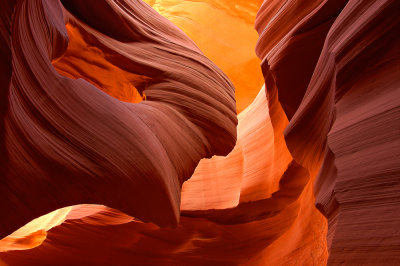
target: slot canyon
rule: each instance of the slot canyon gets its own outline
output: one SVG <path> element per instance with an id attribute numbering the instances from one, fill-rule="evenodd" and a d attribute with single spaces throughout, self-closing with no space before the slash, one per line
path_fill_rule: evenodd
<path id="1" fill-rule="evenodd" d="M 49 0 L 0 0 L 0 265 L 339 265 L 400 265 L 400 0 Z"/>

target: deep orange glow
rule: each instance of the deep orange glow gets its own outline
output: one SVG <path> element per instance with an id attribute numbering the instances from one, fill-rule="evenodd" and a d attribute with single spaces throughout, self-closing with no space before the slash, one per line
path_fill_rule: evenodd
<path id="1" fill-rule="evenodd" d="M 203 159 L 196 169 L 191 179 L 184 183 L 182 190 L 181 211 L 234 208 L 243 203 L 271 198 L 280 188 L 280 180 L 293 159 L 286 146 L 283 131 L 288 124 L 288 119 L 280 108 L 275 117 L 271 118 L 259 59 L 253 51 L 259 36 L 254 29 L 254 19 L 262 1 L 213 1 L 145 0 L 149 5 L 184 31 L 199 47 L 202 51 L 226 73 L 235 86 L 238 117 L 239 121 L 237 143 L 233 151 L 226 157 L 217 156 L 210 159 Z M 255 265 L 262 265 L 266 261 L 282 264 L 291 262 L 286 257 L 299 247 L 312 251 L 319 256 L 321 264 L 325 262 L 327 255 L 326 246 L 313 246 L 324 241 L 327 226 L 324 217 L 315 209 L 312 185 L 317 169 L 315 168 L 309 181 L 303 192 L 295 202 L 283 207 L 280 214 L 273 218 L 235 226 L 229 229 L 245 238 L 250 230 L 252 235 L 259 230 L 264 231 L 266 238 L 273 234 L 263 229 L 274 225 L 273 230 L 283 230 L 282 237 L 260 252 L 251 262 Z M 146 95 L 141 96 L 133 84 L 145 82 L 148 78 L 125 71 L 106 60 L 107 55 L 103 51 L 92 45 L 74 25 L 70 23 L 66 25 L 70 41 L 68 48 L 64 56 L 52 63 L 60 74 L 74 79 L 83 78 L 110 95 L 122 101 L 137 103 L 145 99 Z M 107 208 L 99 205 L 79 205 L 54 211 L 31 222 L 0 242 L 0 250 L 29 249 L 39 245 L 46 239 L 46 231 L 69 219 L 80 219 L 102 211 Z M 122 214 L 120 219 L 110 218 L 109 224 L 130 222 L 133 218 Z"/>
<path id="2" fill-rule="evenodd" d="M 142 101 L 142 97 L 136 89 L 134 84 L 148 79 L 148 78 L 125 71 L 106 60 L 106 56 L 104 52 L 98 48 L 87 43 L 79 29 L 71 24 L 67 24 L 66 27 L 68 32 L 69 40 L 68 48 L 64 55 L 53 63 L 54 66 L 59 73 L 67 77 L 74 78 L 72 79 L 82 78 L 93 84 L 95 86 L 108 94 L 122 101 L 138 103 Z"/>
<path id="3" fill-rule="evenodd" d="M 13 233 L 5 238 L 0 240 L 0 252 L 4 251 L 13 250 L 21 250 L 33 248 L 40 245 L 46 238 L 46 232 L 52 228 L 64 222 L 67 216 L 72 209 L 72 207 L 64 207 L 66 208 L 59 209 L 47 214 L 40 217 L 30 222 Z"/>
<path id="4" fill-rule="evenodd" d="M 195 1 L 167 0 L 144 0 L 162 15 L 171 21 L 180 28 L 193 40 L 206 56 L 210 59 L 226 73 L 234 85 L 236 90 L 237 112 L 239 113 L 245 109 L 255 98 L 264 82 L 260 67 L 260 60 L 256 55 L 254 51 L 258 39 L 258 35 L 254 28 L 254 23 L 256 14 L 262 2 L 263 1 L 257 0 L 248 1 L 244 0 L 226 1 L 217 0 Z"/>

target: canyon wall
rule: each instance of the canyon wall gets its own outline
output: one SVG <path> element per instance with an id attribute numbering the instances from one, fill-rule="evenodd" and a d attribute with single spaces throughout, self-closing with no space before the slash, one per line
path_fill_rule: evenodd
<path id="1" fill-rule="evenodd" d="M 227 1 L 223 0 L 191 1 L 159 0 L 135 1 L 21 0 L 1 3 L 1 37 L 3 100 L 0 129 L 4 140 L 0 143 L 2 180 L 0 198 L 1 218 L 0 262 L 11 265 L 38 264 L 185 265 L 277 265 L 395 264 L 400 262 L 400 100 L 400 5 L 399 1 L 305 0 Z M 49 213 L 23 227 L 30 220 Z"/>

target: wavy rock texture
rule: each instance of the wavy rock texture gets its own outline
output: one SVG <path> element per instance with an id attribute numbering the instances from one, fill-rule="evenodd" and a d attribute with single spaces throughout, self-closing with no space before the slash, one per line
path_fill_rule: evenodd
<path id="1" fill-rule="evenodd" d="M 316 206 L 328 218 L 329 226 L 327 241 L 329 252 L 328 264 L 397 264 L 400 260 L 399 238 L 400 212 L 398 205 L 400 192 L 399 181 L 400 86 L 399 41 L 398 35 L 400 19 L 396 13 L 400 7 L 397 1 L 301 1 L 265 1 L 255 24 L 261 36 L 256 51 L 263 60 L 262 66 L 266 81 L 270 110 L 282 108 L 290 121 L 285 131 L 285 139 L 289 150 L 294 159 L 314 176 L 322 165 L 315 182 Z M 280 15 L 275 16 L 277 9 Z"/>
<path id="2" fill-rule="evenodd" d="M 87 1 L 62 1 L 65 9 L 50 1 L 18 1 L 13 15 L 12 0 L 2 9 L 2 51 L 7 59 L 2 62 L 5 74 L 1 77 L 6 85 L 15 74 L 15 52 L 10 56 L 6 49 L 15 50 L 14 30 L 15 21 L 24 21 L 47 10 L 47 25 L 54 25 L 69 38 L 68 49 L 65 45 L 51 59 L 56 70 L 50 76 L 69 81 L 68 88 L 76 91 L 76 98 L 93 91 L 133 111 L 145 112 L 141 117 L 164 145 L 167 157 L 176 171 L 175 200 L 153 203 L 142 211 L 133 213 L 114 202 L 88 202 L 108 205 L 77 205 L 48 214 L 57 220 L 29 229 L 4 239 L 6 248 L 32 250 L 0 252 L 0 259 L 9 265 L 42 264 L 185 265 L 276 265 L 397 264 L 400 260 L 399 224 L 400 166 L 400 96 L 399 17 L 395 12 L 400 9 L 398 1 L 292 0 L 265 0 L 258 11 L 255 27 L 260 36 L 256 47 L 265 81 L 253 102 L 248 106 L 249 99 L 260 87 L 257 74 L 248 84 L 236 74 L 240 71 L 245 79 L 251 78 L 256 60 L 249 52 L 237 52 L 237 61 L 232 59 L 234 51 L 249 48 L 253 37 L 247 30 L 260 3 L 256 1 L 146 1 L 156 10 L 182 28 L 213 61 L 217 62 L 235 84 L 239 107 L 236 145 L 228 156 L 216 156 L 201 161 L 190 179 L 184 183 L 201 157 L 209 157 L 213 154 L 226 155 L 235 139 L 234 126 L 233 88 L 222 73 L 206 59 L 186 36 L 140 1 Z M 167 141 L 178 132 L 173 130 L 162 136 L 163 130 L 172 128 L 179 119 L 185 120 L 186 130 L 180 130 L 179 136 L 196 127 L 195 132 L 187 136 L 188 146 L 179 139 L 179 145 Z M 250 37 L 232 44 L 238 38 L 232 33 L 216 34 L 225 29 L 224 22 L 237 23 L 237 35 Z M 63 43 L 27 34 L 33 38 L 24 44 L 30 48 L 38 39 L 48 44 L 43 47 L 61 47 Z M 183 182 L 179 224 L 171 229 L 161 226 L 178 220 L 179 188 Z M 48 74 L 27 71 L 19 78 L 36 79 Z M 173 116 L 169 113 L 156 120 L 158 107 L 167 105 Z M 173 207 L 163 212 L 146 216 L 154 210 L 160 211 L 160 203 Z M 46 64 L 34 71 L 52 69 L 47 56 Z M 85 82 L 78 77 L 87 80 L 84 90 L 72 82 Z M 192 99 L 195 104 L 184 107 L 184 99 Z M 96 129 L 94 136 L 107 136 L 106 132 Z M 109 108 L 102 113 L 105 119 L 115 109 Z M 122 145 L 116 154 L 129 155 Z M 8 106 L 4 112 L 7 138 Z M 91 96 L 84 99 L 85 105 L 96 100 Z M 112 123 L 111 135 L 121 129 Z M 37 58 L 36 54 L 27 57 L 28 63 Z M 31 12 L 18 16 L 27 6 Z M 108 183 L 110 189 L 122 189 L 114 184 Z M 134 189 L 124 183 L 122 191 Z M 214 96 L 201 98 L 201 91 Z M 166 183 L 172 176 L 160 175 Z M 112 118 L 121 120 L 122 111 Z M 221 23 L 206 18 L 219 17 Z M 121 201 L 126 200 L 123 193 L 119 191 Z M 79 131 L 67 131 L 71 137 Z M 151 145 L 147 154 L 154 155 Z M 83 160 L 82 167 L 92 162 Z M 163 128 L 163 121 L 172 126 Z M 6 152 L 10 147 L 6 145 L 1 148 Z M 47 136 L 59 136 L 52 131 Z M 212 75 L 203 80 L 201 75 Z M 195 157 L 190 151 L 199 151 Z M 2 167 L 10 165 L 3 160 Z M 98 87 L 112 97 L 100 92 Z"/>
<path id="3" fill-rule="evenodd" d="M 164 226 L 177 224 L 179 220 L 180 190 L 181 184 L 191 176 L 199 160 L 216 154 L 225 155 L 232 149 L 236 140 L 236 113 L 233 86 L 223 73 L 177 28 L 144 3 L 140 2 L 119 3 L 110 1 L 96 2 L 97 13 L 88 8 L 96 4 L 87 1 L 80 6 L 78 1 L 65 1 L 65 5 L 75 16 L 63 9 L 58 1 L 38 1 L 18 1 L 8 9 L 12 22 L 8 28 L 10 40 L 12 76 L 9 80 L 7 110 L 4 116 L 4 153 L 1 158 L 6 162 L 2 176 L 0 207 L 3 217 L 0 224 L 2 238 L 35 218 L 61 207 L 84 203 L 102 204 L 121 210 L 132 216 Z M 123 102 L 106 94 L 79 76 L 86 76 L 86 71 L 91 72 L 94 68 L 86 67 L 89 63 L 132 80 L 140 94 L 145 93 L 147 100 L 138 104 Z M 63 55 L 68 45 L 68 35 L 64 23 L 69 23 L 72 33 L 80 36 L 75 41 L 86 44 L 82 48 L 86 53 L 75 55 L 75 43 L 70 52 Z M 96 52 L 108 60 L 108 65 L 96 60 L 91 61 L 90 55 Z M 57 73 L 50 60 L 56 60 L 59 71 L 79 79 L 71 79 Z M 111 17 L 99 23 L 96 18 L 106 13 Z M 105 86 L 107 90 L 118 84 L 110 83 Z M 99 74 L 98 82 L 108 78 Z M 89 62 L 83 64 L 82 55 Z"/>
<path id="4" fill-rule="evenodd" d="M 264 82 L 260 67 L 260 59 L 255 56 L 254 52 L 254 48 L 258 39 L 258 35 L 254 28 L 254 23 L 257 12 L 263 0 L 235 0 L 233 1 L 221 0 L 144 0 L 158 12 L 183 30 L 196 44 L 209 59 L 210 59 L 224 71 L 232 82 L 235 87 L 236 100 L 238 113 L 244 110 L 254 99 L 257 95 Z"/>

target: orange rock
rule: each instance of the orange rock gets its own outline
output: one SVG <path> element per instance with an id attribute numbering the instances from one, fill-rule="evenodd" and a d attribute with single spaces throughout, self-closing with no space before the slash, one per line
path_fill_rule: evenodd
<path id="1" fill-rule="evenodd" d="M 254 50 L 258 37 L 257 33 L 254 29 L 254 23 L 256 14 L 262 2 L 261 0 L 254 0 L 250 1 L 242 0 L 227 1 L 221 0 L 189 1 L 173 0 L 144 0 L 158 12 L 179 27 L 191 38 L 207 57 L 225 72 L 232 82 L 236 89 L 235 93 L 237 102 L 237 112 L 239 113 L 251 104 L 264 82 L 260 67 L 260 60 L 256 56 Z"/>
<path id="2" fill-rule="evenodd" d="M 110 201 L 96 198 L 96 202 L 110 206 L 85 204 L 73 206 L 59 216 L 51 212 L 33 227 L 22 227 L 18 238 L 6 237 L 0 244 L 6 252 L 0 253 L 0 264 L 53 264 L 60 261 L 66 264 L 211 265 L 284 265 L 395 264 L 400 261 L 398 186 L 400 147 L 399 39 L 400 21 L 396 12 L 400 7 L 399 1 L 291 0 L 265 0 L 258 12 L 255 24 L 259 37 L 256 48 L 265 82 L 263 88 L 253 51 L 255 38 L 252 30 L 255 13 L 261 3 L 257 1 L 233 1 L 211 0 L 200 1 L 148 0 L 148 4 L 183 30 L 200 48 L 141 1 L 93 1 L 64 0 L 63 16 L 51 16 L 52 5 L 20 1 L 17 6 L 33 5 L 29 12 L 14 11 L 16 24 L 28 28 L 26 16 L 36 15 L 32 22 L 42 24 L 42 10 L 53 28 L 63 29 L 62 17 L 69 18 L 66 25 L 71 41 L 67 50 L 64 42 L 49 42 L 50 54 L 57 59 L 66 48 L 64 56 L 52 62 L 60 74 L 73 78 L 83 78 L 115 98 L 127 102 L 145 101 L 135 105 L 119 102 L 119 108 L 127 106 L 151 128 L 146 134 L 157 133 L 154 142 L 161 143 L 166 153 L 164 157 L 151 157 L 158 149 L 144 138 L 145 148 L 132 155 L 129 144 L 137 142 L 141 135 L 125 134 L 119 150 L 105 149 L 97 141 L 90 151 L 94 154 L 77 160 L 76 167 L 91 167 L 90 160 L 113 151 L 128 163 L 121 165 L 117 159 L 111 161 L 117 166 L 107 173 L 118 176 L 119 168 L 129 172 L 131 163 L 141 162 L 136 171 L 147 167 L 140 156 L 149 157 L 156 169 L 173 169 L 158 176 L 167 186 L 167 197 L 151 202 L 166 190 L 153 191 L 147 183 L 139 183 L 135 191 L 143 196 L 138 198 L 126 182 L 116 190 L 114 182 L 99 192 L 92 193 L 93 197 L 106 193 Z M 13 30 L 3 26 L 0 41 L 5 60 L 0 63 L 5 70 L 0 82 L 24 89 L 19 82 L 42 77 L 16 67 L 36 58 L 26 51 L 30 44 L 48 40 L 37 36 L 20 45 L 3 37 L 22 30 L 14 25 Z M 235 84 L 239 112 L 236 144 L 231 152 L 236 135 L 233 128 L 236 123 L 232 86 L 222 73 L 201 54 L 200 49 L 223 69 Z M 12 138 L 14 146 L 0 146 L 0 151 L 11 150 L 11 165 L 17 169 L 16 159 L 24 149 Z M 19 91 L 11 90 L 11 104 L 24 100 L 26 108 L 44 99 L 17 97 Z M 117 131 L 96 130 L 90 137 L 105 136 L 109 143 L 120 137 Z M 129 177 L 157 182 L 157 172 L 141 176 L 131 171 Z M 11 9 L 8 2 L 4 7 L 4 26 L 11 23 Z M 104 123 L 113 123 L 103 117 L 85 121 L 88 126 Z M 8 55 L 13 48 L 26 52 L 25 60 Z M 8 130 L 25 126 L 21 122 L 6 124 Z M 176 220 L 180 218 L 175 227 L 166 228 L 164 223 Z M 36 122 L 40 116 L 27 115 L 26 121 Z M 62 119 L 51 118 L 49 123 L 62 124 Z M 117 121 L 131 113 L 118 112 Z M 71 135 L 81 136 L 80 131 L 72 131 Z M 160 226 L 136 218 L 157 222 Z M 179 201 L 181 183 L 183 200 Z M 55 133 L 50 131 L 48 138 L 54 137 Z M 66 151 L 76 147 L 68 144 Z M 60 217 L 52 221 L 51 214 Z M 131 204 L 127 210 L 122 203 Z M 85 96 L 85 90 L 77 91 Z"/>

